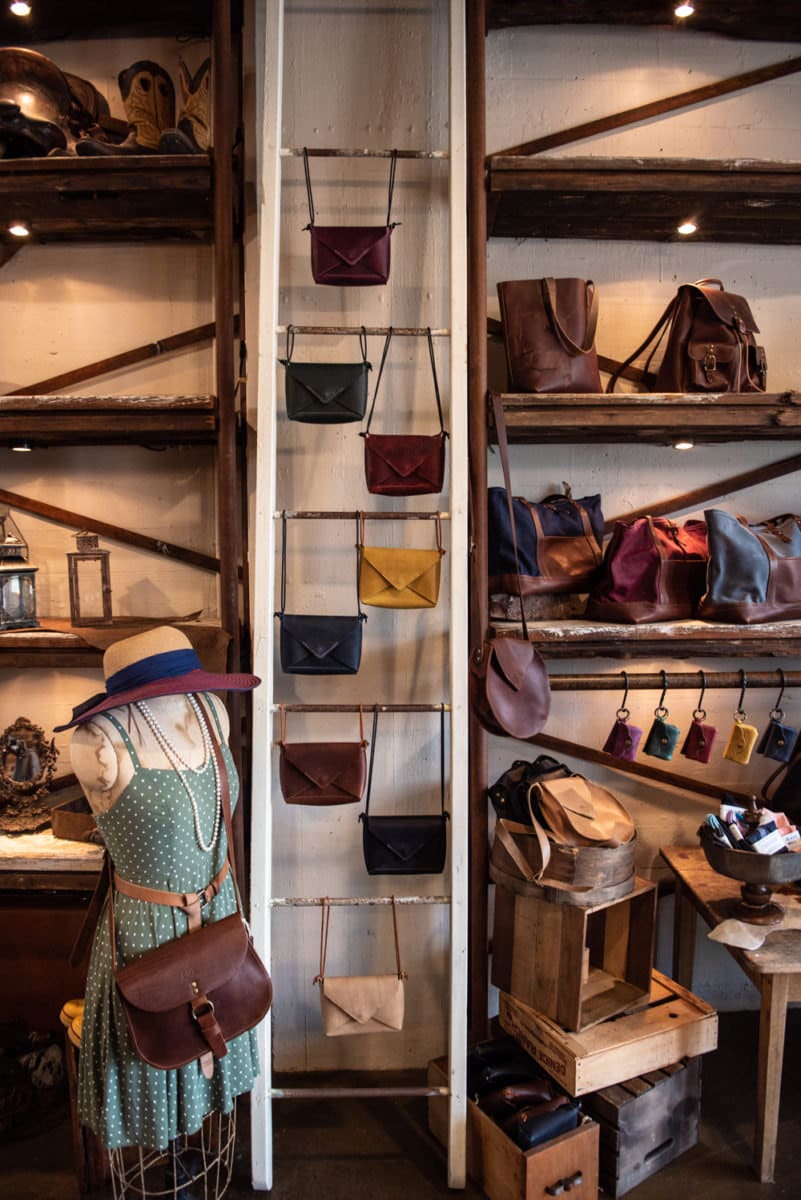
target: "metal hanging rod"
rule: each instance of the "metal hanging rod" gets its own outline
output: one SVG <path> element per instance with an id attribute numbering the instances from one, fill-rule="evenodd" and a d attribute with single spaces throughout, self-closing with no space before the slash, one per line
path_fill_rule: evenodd
<path id="1" fill-rule="evenodd" d="M 363 330 L 366 335 L 385 335 L 389 333 L 391 327 L 367 326 L 323 326 L 299 325 L 291 324 L 293 332 L 299 334 L 323 335 L 360 334 Z M 424 327 L 401 327 L 391 326 L 393 336 L 410 337 L 426 337 L 429 331 Z M 450 337 L 450 329 L 444 328 L 431 328 L 431 337 Z M 276 326 L 276 333 L 285 334 L 289 328 L 287 324 Z"/>
<path id="2" fill-rule="evenodd" d="M 393 902 L 393 896 L 376 896 L 374 897 L 296 897 L 272 898 L 267 902 L 270 907 L 320 907 L 323 903 L 333 906 L 390 906 Z M 450 905 L 452 899 L 447 895 L 424 896 L 394 896 L 395 905 Z"/>
<path id="3" fill-rule="evenodd" d="M 268 1095 L 274 1099 L 341 1099 L 356 1098 L 429 1097 L 450 1096 L 450 1089 L 446 1087 L 430 1086 L 395 1087 L 333 1088 L 328 1087 L 306 1088 L 269 1088 Z"/>
<path id="4" fill-rule="evenodd" d="M 383 511 L 379 512 L 359 511 L 305 511 L 275 510 L 273 519 L 281 519 L 284 515 L 288 519 L 352 520 L 362 517 L 366 520 L 388 520 L 393 521 L 450 519 L 450 513 L 442 511 L 401 512 Z"/>
<path id="5" fill-rule="evenodd" d="M 447 160 L 450 156 L 449 152 L 435 150 L 429 151 L 415 150 L 351 148 L 312 148 L 308 147 L 307 152 L 309 157 L 336 158 L 391 158 L 393 154 L 399 159 L 417 159 L 426 160 L 443 159 Z M 304 147 L 282 147 L 279 152 L 281 157 L 303 157 Z"/>
<path id="6" fill-rule="evenodd" d="M 626 686 L 622 672 L 611 675 L 606 674 L 590 675 L 550 675 L 551 690 L 566 691 L 590 691 L 621 690 Z M 704 671 L 706 689 L 740 689 L 744 682 L 739 671 L 721 672 L 708 672 Z M 666 672 L 668 690 L 682 690 L 699 689 L 703 684 L 702 675 L 699 671 L 678 673 Z M 777 688 L 783 684 L 778 670 L 770 671 L 745 671 L 746 688 Z M 664 685 L 662 673 L 654 672 L 637 674 L 627 672 L 629 690 L 661 690 Z M 784 671 L 784 684 L 788 688 L 801 686 L 801 671 Z"/>
<path id="7" fill-rule="evenodd" d="M 436 704 L 308 704 L 301 703 L 291 704 L 274 703 L 271 707 L 272 711 L 279 712 L 282 708 L 287 712 L 357 713 L 361 710 L 371 712 L 375 711 L 387 713 L 452 712 L 451 705 L 446 703 Z"/>

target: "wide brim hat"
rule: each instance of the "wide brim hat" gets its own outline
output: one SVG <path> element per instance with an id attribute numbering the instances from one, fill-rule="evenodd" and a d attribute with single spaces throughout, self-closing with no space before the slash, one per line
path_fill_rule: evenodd
<path id="1" fill-rule="evenodd" d="M 206 671 L 190 641 L 180 630 L 170 626 L 160 626 L 114 643 L 104 652 L 103 663 L 106 690 L 91 697 L 73 709 L 71 721 L 53 728 L 56 733 L 90 721 L 95 716 L 113 708 L 156 697 L 201 692 L 248 691 L 258 686 L 261 681 L 256 675 L 241 673 L 217 673 Z"/>

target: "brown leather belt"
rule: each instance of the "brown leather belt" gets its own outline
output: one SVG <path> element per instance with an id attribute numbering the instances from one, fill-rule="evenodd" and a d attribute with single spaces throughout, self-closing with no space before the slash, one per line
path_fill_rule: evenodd
<path id="1" fill-rule="evenodd" d="M 180 893 L 144 887 L 124 879 L 115 872 L 113 878 L 114 887 L 120 893 L 138 900 L 180 908 L 186 913 L 188 922 L 188 931 L 192 932 L 202 926 L 202 907 L 216 896 L 229 871 L 229 862 L 227 858 L 222 867 L 206 888 L 194 892 Z"/>

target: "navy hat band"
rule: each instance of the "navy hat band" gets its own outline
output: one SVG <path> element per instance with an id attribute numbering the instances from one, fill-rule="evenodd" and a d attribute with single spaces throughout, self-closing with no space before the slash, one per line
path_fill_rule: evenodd
<path id="1" fill-rule="evenodd" d="M 117 671 L 106 680 L 106 689 L 109 696 L 162 680 L 185 675 L 196 670 L 202 670 L 201 662 L 193 648 L 165 652 L 149 656 Z"/>

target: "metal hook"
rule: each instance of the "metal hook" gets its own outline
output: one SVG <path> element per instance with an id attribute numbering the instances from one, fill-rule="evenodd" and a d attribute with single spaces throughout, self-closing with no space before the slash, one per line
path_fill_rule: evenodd
<path id="1" fill-rule="evenodd" d="M 698 669 L 701 676 L 701 691 L 695 708 L 692 715 L 694 720 L 703 720 L 706 716 L 706 712 L 702 706 L 703 699 L 707 686 L 705 673 L 703 669 Z"/>
<path id="2" fill-rule="evenodd" d="M 621 671 L 624 681 L 625 688 L 622 701 L 616 713 L 616 717 L 619 721 L 623 721 L 627 720 L 630 714 L 629 710 L 626 705 L 629 689 L 629 678 L 628 674 L 625 670 Z"/>
<path id="3" fill-rule="evenodd" d="M 744 669 L 739 670 L 741 689 L 737 709 L 734 714 L 734 720 L 738 722 L 742 722 L 746 719 L 746 714 L 743 707 L 745 694 L 748 685 L 747 676 Z"/>
<path id="4" fill-rule="evenodd" d="M 780 721 L 783 717 L 783 711 L 780 705 L 786 686 L 786 680 L 784 672 L 782 668 L 777 668 L 781 686 L 779 694 L 769 715 L 770 719 Z"/>
<path id="5" fill-rule="evenodd" d="M 664 670 L 659 671 L 662 677 L 663 687 L 659 702 L 655 710 L 655 716 L 662 718 L 666 718 L 669 714 L 669 710 L 664 705 L 665 696 L 669 686 L 667 674 Z"/>

